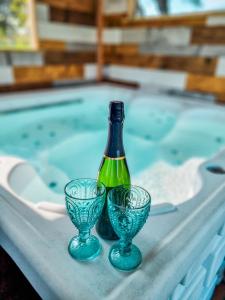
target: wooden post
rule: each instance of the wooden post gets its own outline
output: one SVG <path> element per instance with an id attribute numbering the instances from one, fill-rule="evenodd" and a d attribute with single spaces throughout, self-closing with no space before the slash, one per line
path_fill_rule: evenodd
<path id="1" fill-rule="evenodd" d="M 97 81 L 102 81 L 103 79 L 103 73 L 104 61 L 103 36 L 104 25 L 103 18 L 103 1 L 105 0 L 97 0 L 97 41 Z"/>
<path id="2" fill-rule="evenodd" d="M 127 13 L 129 18 L 133 18 L 135 14 L 135 12 L 137 5 L 137 0 L 128 0 L 128 6 Z"/>

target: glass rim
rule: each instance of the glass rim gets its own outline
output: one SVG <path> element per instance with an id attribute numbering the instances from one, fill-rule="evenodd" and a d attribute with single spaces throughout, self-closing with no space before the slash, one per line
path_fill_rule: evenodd
<path id="1" fill-rule="evenodd" d="M 95 179 L 89 178 L 76 178 L 78 179 L 74 179 L 70 181 L 65 185 L 64 190 L 65 195 L 72 199 L 81 200 L 83 201 L 88 200 L 93 200 L 97 198 L 98 197 L 102 196 L 106 193 L 106 189 L 105 185 L 101 182 L 99 182 Z M 97 195 L 94 197 L 83 198 L 75 197 L 69 194 L 67 188 L 68 190 L 69 185 L 73 183 L 78 182 L 80 180 L 90 180 L 96 183 L 97 186 L 97 184 L 101 185 L 102 188 L 103 186 L 103 191 L 98 195 Z"/>
<path id="2" fill-rule="evenodd" d="M 123 208 L 127 208 L 131 210 L 143 209 L 144 208 L 149 205 L 150 207 L 151 203 L 151 196 L 149 192 L 145 189 L 137 185 L 132 185 L 127 184 L 123 185 L 120 185 L 113 188 L 108 192 L 107 199 L 109 201 L 112 203 L 111 197 L 112 191 L 122 187 L 123 189 L 123 186 L 125 190 L 126 187 L 137 188 L 142 190 L 149 195 L 149 198 L 147 203 L 139 207 L 133 208 L 135 207 L 126 207 L 122 205 L 116 204 L 113 203 L 114 206 L 121 208 L 121 207 Z"/>

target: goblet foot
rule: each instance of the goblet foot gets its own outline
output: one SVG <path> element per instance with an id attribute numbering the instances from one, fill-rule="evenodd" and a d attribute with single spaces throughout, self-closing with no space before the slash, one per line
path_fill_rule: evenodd
<path id="1" fill-rule="evenodd" d="M 109 254 L 109 260 L 112 265 L 116 268 L 123 271 L 131 271 L 135 269 L 141 264 L 142 260 L 142 255 L 138 247 L 132 244 L 131 246 L 131 250 L 130 252 L 126 254 L 122 254 L 121 251 L 121 247 L 119 243 L 115 243 L 111 248 Z"/>
<path id="2" fill-rule="evenodd" d="M 100 244 L 98 239 L 95 236 L 91 235 L 85 242 L 80 240 L 79 236 L 76 236 L 72 238 L 68 246 L 68 250 L 70 254 L 74 259 L 84 261 L 88 260 L 92 260 L 98 256 L 101 253 L 102 249 L 101 244 Z"/>

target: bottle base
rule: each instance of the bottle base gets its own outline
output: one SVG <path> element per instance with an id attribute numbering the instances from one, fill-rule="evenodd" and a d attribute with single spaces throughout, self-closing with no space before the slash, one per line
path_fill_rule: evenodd
<path id="1" fill-rule="evenodd" d="M 119 240 L 119 237 L 115 236 L 104 236 L 98 233 L 99 236 L 103 239 L 109 241 L 115 241 Z"/>
<path id="2" fill-rule="evenodd" d="M 110 241 L 114 241 L 119 240 L 119 238 L 114 231 L 110 230 L 110 231 L 103 230 L 105 231 L 101 230 L 99 230 L 98 226 L 97 228 L 96 226 L 96 230 L 98 234 L 102 239 Z"/>

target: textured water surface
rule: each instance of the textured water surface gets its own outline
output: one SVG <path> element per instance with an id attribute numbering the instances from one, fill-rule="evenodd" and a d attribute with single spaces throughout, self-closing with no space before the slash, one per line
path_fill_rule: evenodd
<path id="1" fill-rule="evenodd" d="M 110 93 L 100 89 L 98 92 L 88 93 L 78 99 L 74 94 L 74 101 L 63 104 L 46 106 L 38 108 L 1 113 L 0 118 L 0 153 L 18 156 L 24 158 L 34 165 L 48 186 L 53 190 L 61 193 L 65 182 L 72 178 L 81 177 L 96 177 L 97 172 L 104 150 L 107 139 L 108 116 L 108 101 L 114 99 L 120 99 L 126 101 L 126 117 L 124 129 L 124 141 L 129 167 L 132 175 L 136 177 L 148 170 L 156 163 L 161 161 L 172 166 L 180 166 L 192 158 L 208 159 L 225 146 L 225 116 L 224 109 L 213 105 L 202 107 L 198 105 L 189 105 L 181 101 L 175 101 L 172 96 L 154 95 L 134 95 L 119 89 Z"/>

